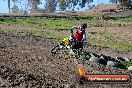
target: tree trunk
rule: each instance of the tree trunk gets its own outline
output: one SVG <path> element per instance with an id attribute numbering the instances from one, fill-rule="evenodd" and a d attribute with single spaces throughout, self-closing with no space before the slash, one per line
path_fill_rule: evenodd
<path id="1" fill-rule="evenodd" d="M 118 2 L 118 0 L 116 0 L 116 5 Z"/>
<path id="2" fill-rule="evenodd" d="M 8 0 L 8 4 L 9 14 L 10 16 L 10 0 Z"/>

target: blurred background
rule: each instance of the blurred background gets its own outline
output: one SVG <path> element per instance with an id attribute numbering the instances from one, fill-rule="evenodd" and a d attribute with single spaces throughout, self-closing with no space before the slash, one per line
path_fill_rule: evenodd
<path id="1" fill-rule="evenodd" d="M 76 11 L 92 11 L 96 12 L 107 11 L 119 11 L 129 9 L 131 9 L 132 5 L 132 0 L 1 0 L 0 5 L 0 13 L 20 13 L 24 15 L 26 15 L 32 13 L 37 13 L 56 12 L 73 11 L 71 12 Z"/>

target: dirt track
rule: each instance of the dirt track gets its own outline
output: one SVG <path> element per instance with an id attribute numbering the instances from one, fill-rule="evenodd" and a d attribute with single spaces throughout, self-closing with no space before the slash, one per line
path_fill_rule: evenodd
<path id="1" fill-rule="evenodd" d="M 130 72 L 126 70 L 114 68 L 105 68 L 105 66 L 94 63 L 92 63 L 86 60 L 83 61 L 75 58 L 71 58 L 67 56 L 56 56 L 58 57 L 51 56 L 50 51 L 58 42 L 56 39 L 42 39 L 34 37 L 28 35 L 26 36 L 22 35 L 18 35 L 10 33 L 0 33 L 0 67 L 1 65 L 0 74 L 0 87 L 5 88 L 13 87 L 14 88 L 34 88 L 83 88 L 98 88 L 99 85 L 102 88 L 112 88 L 112 85 L 113 84 L 104 85 L 106 84 L 92 84 L 78 85 L 76 80 L 75 73 L 75 69 L 79 63 L 83 64 L 88 73 L 108 73 L 106 74 L 115 73 L 119 73 L 117 74 L 124 73 L 128 73 L 132 76 L 132 72 Z M 106 50 L 106 49 L 96 47 L 92 48 L 92 47 L 87 50 L 91 49 L 91 53 L 93 51 Z M 127 84 L 119 85 L 115 85 L 117 84 L 113 85 L 113 86 L 117 86 L 117 88 L 124 88 L 123 85 L 127 86 L 125 85 Z M 107 48 L 108 52 L 110 51 L 111 53 L 111 48 Z M 117 54 L 123 55 L 122 53 L 118 52 Z"/>

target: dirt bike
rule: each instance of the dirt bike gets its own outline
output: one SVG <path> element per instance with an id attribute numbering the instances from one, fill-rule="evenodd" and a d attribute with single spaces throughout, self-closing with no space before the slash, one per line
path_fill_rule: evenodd
<path id="1" fill-rule="evenodd" d="M 64 38 L 60 43 L 61 44 L 59 44 L 54 47 L 53 48 L 51 51 L 52 54 L 56 54 L 60 52 L 59 51 L 63 50 L 67 50 L 70 49 L 70 44 L 71 44 L 68 38 Z"/>
<path id="2" fill-rule="evenodd" d="M 60 43 L 61 44 L 59 44 L 54 47 L 53 48 L 51 51 L 52 56 L 53 55 L 56 55 L 62 53 L 60 54 L 65 54 L 63 53 L 68 54 L 70 51 L 71 56 L 72 55 L 75 55 L 75 57 L 79 57 L 80 53 L 82 53 L 83 47 L 80 47 L 77 40 L 76 42 L 75 40 L 75 47 L 73 48 L 72 49 L 73 52 L 71 54 L 70 49 L 71 51 L 71 43 L 68 38 L 64 38 Z M 85 47 L 87 42 L 84 42 L 82 46 L 84 46 Z"/>

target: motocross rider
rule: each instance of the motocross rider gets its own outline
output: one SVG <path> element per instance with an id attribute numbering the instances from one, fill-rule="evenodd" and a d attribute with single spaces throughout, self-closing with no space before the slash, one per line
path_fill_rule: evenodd
<path id="1" fill-rule="evenodd" d="M 87 24 L 85 23 L 84 23 L 80 26 L 73 26 L 71 30 L 71 37 L 70 35 L 69 39 L 71 43 L 71 47 L 69 48 L 74 49 L 80 49 L 78 48 L 83 49 L 83 43 L 86 39 L 86 34 L 85 29 L 87 28 Z M 75 34 L 74 31 L 74 30 L 76 30 Z"/>

